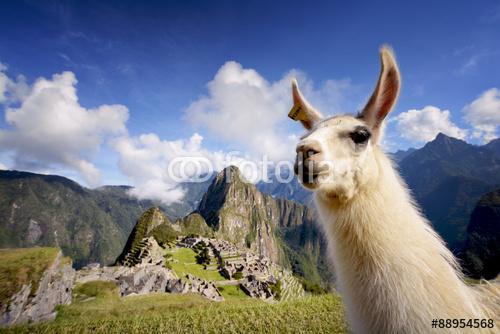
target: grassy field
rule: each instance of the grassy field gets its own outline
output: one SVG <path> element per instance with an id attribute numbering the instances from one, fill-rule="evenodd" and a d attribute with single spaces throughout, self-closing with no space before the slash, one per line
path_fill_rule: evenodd
<path id="1" fill-rule="evenodd" d="M 51 265 L 56 257 L 60 249 L 54 248 L 41 248 L 38 247 L 34 248 L 0 249 L 0 305 L 5 305 L 13 294 L 18 292 L 24 284 L 32 283 L 32 294 L 38 289 L 38 283 L 45 269 Z"/>
<path id="2" fill-rule="evenodd" d="M 59 307 L 58 317 L 52 322 L 36 325 L 28 325 L 1 330 L 6 333 L 168 333 L 341 333 L 346 332 L 341 303 L 338 297 L 327 295 L 300 299 L 288 302 L 270 304 L 257 300 L 234 295 L 221 302 L 212 302 L 197 295 L 157 294 L 119 298 L 113 284 L 98 282 L 91 282 L 76 287 L 75 292 L 77 296 L 73 304 Z M 232 287 L 227 286 L 223 288 L 227 292 L 232 291 Z M 95 298 L 87 302 L 85 296 Z"/>
<path id="3" fill-rule="evenodd" d="M 188 273 L 208 281 L 221 281 L 226 279 L 216 270 L 205 270 L 203 266 L 196 263 L 196 258 L 195 260 L 196 253 L 192 249 L 188 248 L 175 248 L 167 252 L 167 253 L 171 254 L 173 260 L 170 264 L 172 268 L 178 277 L 182 278 Z"/>

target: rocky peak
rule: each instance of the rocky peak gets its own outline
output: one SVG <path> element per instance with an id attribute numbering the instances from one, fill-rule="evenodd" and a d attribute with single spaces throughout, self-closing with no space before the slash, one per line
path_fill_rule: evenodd
<path id="1" fill-rule="evenodd" d="M 129 253 L 134 252 L 139 246 L 142 241 L 149 236 L 154 229 L 163 224 L 168 225 L 172 225 L 168 219 L 163 213 L 160 208 L 156 207 L 152 207 L 144 212 L 137 222 L 132 231 L 122 252 L 118 258 L 116 263 L 123 263 Z"/>
<path id="2" fill-rule="evenodd" d="M 447 157 L 451 157 L 458 154 L 469 151 L 473 146 L 462 140 L 448 136 L 442 133 L 439 133 L 434 140 L 426 144 L 422 149 L 424 151 L 428 153 L 433 153 L 440 156 L 442 158 Z"/>
<path id="3" fill-rule="evenodd" d="M 259 201 L 258 197 L 262 197 L 260 193 L 253 184 L 246 182 L 242 176 L 238 168 L 234 166 L 229 166 L 223 170 L 215 177 L 201 201 L 197 210 L 206 221 L 208 225 L 217 230 L 219 228 L 220 220 L 219 212 L 225 207 L 231 206 L 237 209 L 238 203 L 251 202 Z M 236 210 L 241 212 L 241 210 Z"/>
<path id="4" fill-rule="evenodd" d="M 230 241 L 240 247 L 247 247 L 260 256 L 269 257 L 273 262 L 280 263 L 282 250 L 278 245 L 279 231 L 300 225 L 306 221 L 312 221 L 310 210 L 302 205 L 288 200 L 280 199 L 275 199 L 271 196 L 261 193 L 253 184 L 246 182 L 237 167 L 232 166 L 226 168 L 216 176 L 200 203 L 197 211 L 215 231 L 216 237 Z"/>
<path id="5" fill-rule="evenodd" d="M 215 179 L 215 183 L 218 183 L 223 182 L 227 184 L 234 182 L 246 182 L 241 174 L 241 173 L 238 167 L 232 165 L 228 167 L 227 167 L 220 172 L 216 177 Z"/>

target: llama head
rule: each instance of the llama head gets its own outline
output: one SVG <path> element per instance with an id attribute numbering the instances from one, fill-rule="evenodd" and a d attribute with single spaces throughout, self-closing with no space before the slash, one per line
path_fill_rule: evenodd
<path id="1" fill-rule="evenodd" d="M 308 132 L 303 136 L 297 146 L 297 156 L 295 164 L 295 172 L 303 186 L 318 193 L 318 195 L 341 201 L 348 201 L 380 174 L 374 151 L 382 136 L 384 119 L 391 110 L 398 96 L 400 85 L 400 77 L 398 67 L 390 47 L 383 46 L 380 51 L 381 63 L 381 72 L 374 91 L 361 113 L 355 116 L 337 116 L 329 118 L 325 118 L 306 101 L 300 92 L 296 80 L 292 84 L 295 115 L 291 116 L 301 122 Z"/>

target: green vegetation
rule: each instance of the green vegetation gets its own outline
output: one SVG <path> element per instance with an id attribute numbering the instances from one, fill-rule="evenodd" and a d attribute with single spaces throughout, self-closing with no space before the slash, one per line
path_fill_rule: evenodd
<path id="1" fill-rule="evenodd" d="M 35 293 L 38 288 L 38 283 L 44 272 L 54 261 L 59 251 L 59 248 L 37 248 L 0 249 L 0 308 L 7 304 L 13 294 L 17 293 L 21 289 L 22 285 L 32 283 L 31 294 Z"/>
<path id="2" fill-rule="evenodd" d="M 307 279 L 301 277 L 297 277 L 301 283 L 305 291 L 314 295 L 319 295 L 324 294 L 329 292 L 318 284 L 307 280 Z"/>
<path id="3" fill-rule="evenodd" d="M 346 327 L 343 316 L 342 306 L 338 297 L 331 295 L 325 295 L 272 304 L 249 298 L 233 298 L 223 302 L 211 302 L 197 295 L 152 294 L 152 295 L 121 298 L 109 296 L 84 302 L 77 302 L 71 305 L 59 307 L 59 312 L 55 321 L 37 325 L 17 327 L 5 330 L 6 333 L 200 333 L 346 333 Z M 227 296 L 234 289 L 226 286 L 223 291 Z"/>
<path id="4" fill-rule="evenodd" d="M 227 285 L 223 286 L 217 286 L 218 289 L 222 295 L 226 300 L 239 299 L 245 299 L 250 298 L 240 287 L 239 285 Z"/>
<path id="5" fill-rule="evenodd" d="M 95 298 L 118 298 L 118 288 L 114 282 L 102 281 L 91 281 L 85 283 L 76 285 L 73 291 L 73 302 L 79 302 L 84 301 Z"/>
<path id="6" fill-rule="evenodd" d="M 233 276 L 234 279 L 238 280 L 243 278 L 243 273 L 240 271 L 236 271 Z"/>
<path id="7" fill-rule="evenodd" d="M 177 221 L 180 226 L 183 235 L 200 235 L 208 237 L 214 237 L 214 232 L 207 224 L 204 219 L 200 214 L 196 213 L 192 213 L 187 216 Z"/>
<path id="8" fill-rule="evenodd" d="M 283 242 L 281 245 L 288 260 L 291 266 L 291 268 L 294 274 L 299 276 L 310 282 L 320 285 L 320 284 L 329 281 L 322 276 L 327 276 L 327 269 L 323 272 L 320 271 L 321 267 L 319 262 L 320 258 L 319 254 L 310 254 L 306 249 L 299 247 L 290 247 L 287 243 Z"/>
<path id="9" fill-rule="evenodd" d="M 116 262 L 119 264 L 123 264 L 128 254 L 138 252 L 140 249 L 143 239 L 150 236 L 156 229 L 159 238 L 164 238 L 168 239 L 168 229 L 171 228 L 171 224 L 168 219 L 158 207 L 152 207 L 145 211 L 138 220 L 127 240 L 126 244 Z M 168 240 L 160 240 L 155 237 L 158 242 L 168 242 Z M 163 229 L 158 230 L 159 229 L 157 228 L 163 225 L 167 226 Z"/>
<path id="10" fill-rule="evenodd" d="M 172 260 L 169 264 L 178 277 L 182 278 L 187 274 L 191 274 L 202 279 L 209 281 L 221 281 L 226 279 L 215 269 L 204 269 L 204 266 L 197 263 L 196 260 L 196 253 L 192 249 L 186 248 L 178 248 L 167 251 L 167 254 L 172 254 Z"/>
<path id="11" fill-rule="evenodd" d="M 277 300 L 281 300 L 282 290 L 282 285 L 281 281 L 278 280 L 275 284 L 270 284 L 270 289 L 273 295 Z"/>
<path id="12" fill-rule="evenodd" d="M 153 229 L 150 235 L 152 235 L 160 245 L 164 246 L 174 242 L 179 234 L 179 232 L 175 231 L 169 222 L 160 225 Z"/>
<path id="13" fill-rule="evenodd" d="M 193 248 L 196 253 L 196 254 L 195 258 L 197 263 L 201 265 L 206 266 L 210 264 L 211 260 L 208 247 L 205 243 L 205 242 L 202 241 L 198 243 Z"/>

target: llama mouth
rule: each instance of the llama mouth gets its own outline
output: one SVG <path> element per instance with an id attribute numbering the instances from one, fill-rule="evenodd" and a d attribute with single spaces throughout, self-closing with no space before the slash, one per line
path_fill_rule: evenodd
<path id="1" fill-rule="evenodd" d="M 305 172 L 301 175 L 297 175 L 302 184 L 306 186 L 311 186 L 318 185 L 319 183 L 319 178 L 327 173 L 323 172 L 314 172 L 316 171 L 311 172 L 303 171 Z"/>
<path id="2" fill-rule="evenodd" d="M 328 166 L 325 165 L 320 162 L 310 161 L 307 159 L 304 161 L 296 161 L 294 165 L 294 171 L 295 175 L 305 177 L 312 177 L 314 178 L 328 171 Z"/>

